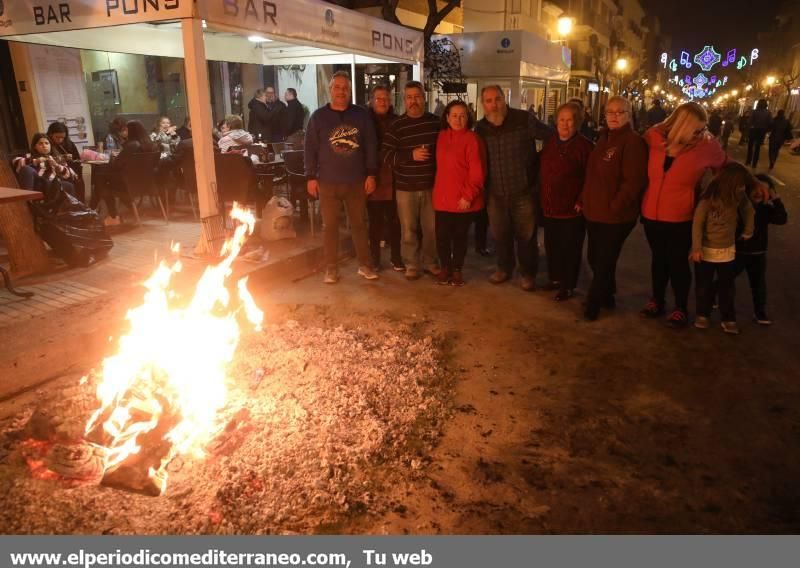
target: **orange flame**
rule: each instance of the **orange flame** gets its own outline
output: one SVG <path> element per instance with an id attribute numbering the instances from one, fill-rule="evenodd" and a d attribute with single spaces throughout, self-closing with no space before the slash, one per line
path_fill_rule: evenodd
<path id="1" fill-rule="evenodd" d="M 116 467 L 129 456 L 141 450 L 138 440 L 141 435 L 154 429 L 167 410 L 177 417 L 177 422 L 165 436 L 172 448 L 157 470 L 151 470 L 151 476 L 159 476 L 166 480 L 166 465 L 179 453 L 202 457 L 204 445 L 219 432 L 218 414 L 226 402 L 226 366 L 233 358 L 240 336 L 236 313 L 229 308 L 230 296 L 225 284 L 232 271 L 231 267 L 246 239 L 254 231 L 255 219 L 251 212 L 234 204 L 231 216 L 239 222 L 231 239 L 222 248 L 223 261 L 207 268 L 199 280 L 189 305 L 181 308 L 170 306 L 170 279 L 182 268 L 180 260 L 169 266 L 163 260 L 144 285 L 147 290 L 143 304 L 129 311 L 126 318 L 130 323 L 130 331 L 120 338 L 118 352 L 104 360 L 97 389 L 97 395 L 101 405 L 86 425 L 86 434 L 94 429 L 101 417 L 106 417 L 102 427 L 111 439 L 106 470 Z M 238 295 L 248 320 L 260 331 L 263 316 L 246 287 L 246 278 L 238 281 Z"/>

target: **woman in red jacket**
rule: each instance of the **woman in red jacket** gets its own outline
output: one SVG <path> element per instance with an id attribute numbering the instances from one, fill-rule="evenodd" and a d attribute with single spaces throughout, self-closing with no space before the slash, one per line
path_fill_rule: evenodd
<path id="1" fill-rule="evenodd" d="M 547 140 L 540 155 L 541 207 L 544 218 L 544 239 L 551 289 L 559 289 L 554 300 L 564 301 L 572 297 L 577 283 L 585 235 L 585 220 L 580 211 L 579 201 L 584 182 L 588 160 L 594 145 L 578 133 L 583 118 L 581 109 L 575 103 L 565 103 L 558 108 L 556 114 L 557 133 Z"/>
<path id="2" fill-rule="evenodd" d="M 586 219 L 588 238 L 587 256 L 593 275 L 587 296 L 587 302 L 584 316 L 587 321 L 593 321 L 598 318 L 601 308 L 615 309 L 616 305 L 616 268 L 624 243 L 634 228 L 639 215 L 641 197 L 647 183 L 647 166 L 648 152 L 646 143 L 631 127 L 631 106 L 628 100 L 620 96 L 614 96 L 606 103 L 605 114 L 607 128 L 602 130 L 587 165 L 586 180 L 581 197 L 584 215 Z"/>
<path id="3" fill-rule="evenodd" d="M 706 170 L 717 171 L 726 161 L 726 154 L 717 140 L 706 131 L 707 113 L 698 103 L 690 102 L 681 105 L 663 122 L 649 129 L 644 135 L 649 148 L 648 173 L 649 180 L 642 204 L 642 221 L 652 254 L 651 270 L 652 282 L 652 297 L 640 313 L 642 317 L 655 318 L 665 314 L 665 299 L 667 284 L 671 283 L 675 297 L 675 307 L 666 320 L 673 327 L 685 327 L 688 323 L 687 305 L 691 281 L 691 272 L 688 258 L 692 241 L 692 223 L 696 198 L 696 189 Z"/>
<path id="4" fill-rule="evenodd" d="M 465 102 L 456 99 L 446 106 L 442 119 L 443 130 L 439 133 L 436 148 L 436 174 L 433 192 L 433 204 L 435 212 L 437 249 L 442 269 L 437 279 L 439 284 L 463 285 L 462 269 L 467 249 L 467 239 L 469 227 L 474 218 L 474 214 L 484 207 L 483 189 L 486 171 L 485 153 L 478 136 L 471 129 L 473 120 Z"/>

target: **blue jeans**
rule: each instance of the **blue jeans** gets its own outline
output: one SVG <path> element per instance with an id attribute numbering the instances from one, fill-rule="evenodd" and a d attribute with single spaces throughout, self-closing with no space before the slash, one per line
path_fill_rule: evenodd
<path id="1" fill-rule="evenodd" d="M 534 198 L 532 194 L 513 196 L 496 195 L 489 193 L 487 208 L 491 230 L 496 242 L 498 265 L 498 269 L 511 275 L 518 262 L 521 276 L 530 277 L 535 277 L 538 269 L 538 245 L 537 241 Z"/>
<path id="2" fill-rule="evenodd" d="M 18 181 L 22 189 L 45 192 L 49 182 L 37 175 L 37 171 L 32 166 L 23 166 L 17 174 Z M 70 182 L 64 180 L 60 180 L 62 189 L 74 197 L 76 196 L 75 186 Z"/>
<path id="3" fill-rule="evenodd" d="M 421 260 L 424 267 L 429 269 L 436 267 L 436 256 L 435 216 L 432 201 L 432 190 L 420 190 L 418 191 L 397 191 L 396 196 L 398 215 L 400 220 L 402 237 L 401 252 L 406 267 L 412 269 L 420 269 L 420 251 L 418 233 L 420 226 L 422 230 Z"/>

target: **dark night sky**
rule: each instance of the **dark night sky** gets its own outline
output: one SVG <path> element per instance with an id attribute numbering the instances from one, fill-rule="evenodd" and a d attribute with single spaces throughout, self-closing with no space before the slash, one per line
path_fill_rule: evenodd
<path id="1" fill-rule="evenodd" d="M 672 51 L 676 52 L 685 49 L 695 52 L 711 42 L 719 51 L 735 48 L 739 50 L 749 50 L 758 46 L 756 39 L 758 33 L 769 29 L 780 0 L 641 0 L 645 13 L 655 13 L 661 20 L 663 32 L 672 35 Z"/>

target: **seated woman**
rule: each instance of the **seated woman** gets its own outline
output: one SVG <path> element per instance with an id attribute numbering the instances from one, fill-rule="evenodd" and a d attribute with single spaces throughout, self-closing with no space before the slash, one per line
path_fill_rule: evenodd
<path id="1" fill-rule="evenodd" d="M 24 156 L 15 158 L 12 162 L 15 168 L 20 185 L 23 189 L 39 191 L 46 193 L 53 181 L 57 179 L 64 190 L 74 196 L 76 191 L 73 183 L 77 176 L 68 165 L 59 162 L 51 153 L 51 145 L 46 133 L 35 133 L 31 142 L 30 152 Z"/>
<path id="2" fill-rule="evenodd" d="M 162 116 L 150 136 L 151 141 L 159 145 L 161 153 L 161 159 L 163 160 L 171 158 L 181 138 L 176 131 L 176 127 L 171 124 L 170 118 L 166 116 Z"/>
<path id="3" fill-rule="evenodd" d="M 129 121 L 126 126 L 128 133 L 127 140 L 118 156 L 112 160 L 111 165 L 114 174 L 109 178 L 108 183 L 96 187 L 98 195 L 97 200 L 93 199 L 95 203 L 101 199 L 105 201 L 108 211 L 108 215 L 104 221 L 106 227 L 121 224 L 116 201 L 118 188 L 124 187 L 124 184 L 114 181 L 119 174 L 134 154 L 159 151 L 158 146 L 151 141 L 143 125 L 138 121 Z"/>
<path id="4" fill-rule="evenodd" d="M 123 117 L 115 117 L 109 125 L 109 132 L 105 139 L 105 148 L 107 152 L 117 151 L 121 150 L 128 137 L 127 122 Z"/>
<path id="5" fill-rule="evenodd" d="M 227 115 L 225 121 L 225 125 L 228 130 L 219 141 L 218 145 L 222 153 L 235 152 L 247 153 L 247 146 L 253 143 L 253 138 L 251 134 L 243 129 L 244 127 L 241 117 L 234 115 Z"/>
<path id="6" fill-rule="evenodd" d="M 82 168 L 80 160 L 80 153 L 76 146 L 69 138 L 67 126 L 61 122 L 54 122 L 49 125 L 47 132 L 47 136 L 51 145 L 51 153 L 58 162 L 69 166 L 76 175 L 74 182 L 76 195 L 81 201 L 85 201 L 85 187 L 82 175 Z"/>

